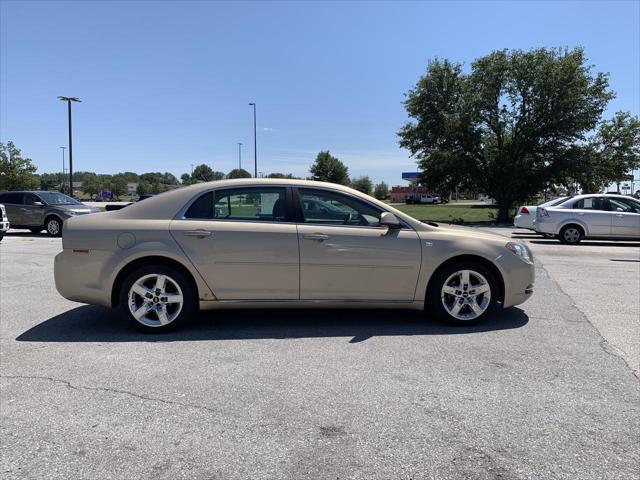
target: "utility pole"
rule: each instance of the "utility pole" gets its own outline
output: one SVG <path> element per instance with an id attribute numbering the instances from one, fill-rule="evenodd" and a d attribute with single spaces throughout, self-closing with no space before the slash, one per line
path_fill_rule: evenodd
<path id="1" fill-rule="evenodd" d="M 256 103 L 251 102 L 253 103 L 249 103 L 250 106 L 253 106 L 254 128 L 254 177 L 256 178 L 258 177 L 257 156 L 257 144 L 256 111 Z"/>
<path id="2" fill-rule="evenodd" d="M 62 146 L 60 148 L 62 151 L 62 169 L 61 186 L 61 190 L 64 191 L 64 186 L 65 166 L 65 153 L 66 147 Z"/>
<path id="3" fill-rule="evenodd" d="M 72 151 L 72 126 L 71 103 L 74 102 L 81 102 L 81 100 L 76 97 L 71 97 L 57 96 L 62 101 L 67 102 L 68 110 L 68 133 L 69 163 L 69 180 L 70 190 L 69 192 L 70 196 L 73 196 L 73 174 Z"/>
<path id="4" fill-rule="evenodd" d="M 238 151 L 239 165 L 239 169 L 242 169 L 241 158 L 241 146 L 244 145 L 240 142 L 237 142 L 238 146 Z"/>

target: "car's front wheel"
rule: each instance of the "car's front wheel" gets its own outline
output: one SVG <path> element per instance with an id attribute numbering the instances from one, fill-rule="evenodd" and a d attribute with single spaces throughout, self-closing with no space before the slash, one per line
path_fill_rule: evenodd
<path id="1" fill-rule="evenodd" d="M 430 285 L 427 297 L 427 309 L 437 318 L 453 325 L 475 325 L 483 321 L 495 308 L 498 297 L 497 279 L 492 271 L 480 263 L 469 261 L 451 263 L 437 273 Z"/>
<path id="2" fill-rule="evenodd" d="M 48 235 L 55 237 L 61 236 L 62 232 L 62 221 L 56 217 L 51 216 L 47 218 L 45 222 L 45 227 Z"/>
<path id="3" fill-rule="evenodd" d="M 129 274 L 123 283 L 120 291 L 119 308 L 122 316 L 137 328 L 146 332 L 163 332 L 173 330 L 185 323 L 192 317 L 197 308 L 197 296 L 192 285 L 183 273 L 171 267 L 162 265 L 140 267 Z"/>

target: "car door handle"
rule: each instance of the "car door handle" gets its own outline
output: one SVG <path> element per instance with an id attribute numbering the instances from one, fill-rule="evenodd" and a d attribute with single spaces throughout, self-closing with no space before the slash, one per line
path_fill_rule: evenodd
<path id="1" fill-rule="evenodd" d="M 303 238 L 309 240 L 323 241 L 328 239 L 329 235 L 324 234 L 320 233 L 315 233 L 311 234 L 305 234 L 304 233 Z"/>
<path id="2" fill-rule="evenodd" d="M 185 231 L 182 233 L 186 236 L 199 237 L 207 237 L 212 235 L 212 233 L 213 232 L 202 229 L 199 229 L 195 230 L 191 230 Z"/>

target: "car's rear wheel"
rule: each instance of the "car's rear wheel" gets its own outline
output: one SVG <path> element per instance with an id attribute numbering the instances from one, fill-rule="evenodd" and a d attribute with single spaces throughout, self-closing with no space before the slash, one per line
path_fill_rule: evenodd
<path id="1" fill-rule="evenodd" d="M 62 224 L 61 220 L 56 217 L 51 216 L 47 218 L 45 222 L 45 227 L 48 235 L 55 237 L 61 236 L 62 232 Z"/>
<path id="2" fill-rule="evenodd" d="M 427 309 L 437 318 L 453 325 L 475 325 L 485 320 L 495 308 L 498 297 L 498 284 L 494 274 L 491 270 L 480 263 L 471 261 L 455 262 L 439 271 L 431 282 L 427 296 Z"/>
<path id="3" fill-rule="evenodd" d="M 146 332 L 163 332 L 173 330 L 188 322 L 197 309 L 197 296 L 192 285 L 183 273 L 171 267 L 162 265 L 140 267 L 129 274 L 122 284 L 119 300 L 119 308 L 121 315 L 137 328 Z"/>
<path id="4" fill-rule="evenodd" d="M 574 245 L 580 243 L 584 235 L 582 228 L 576 225 L 565 225 L 560 231 L 559 235 L 559 239 L 562 243 Z"/>

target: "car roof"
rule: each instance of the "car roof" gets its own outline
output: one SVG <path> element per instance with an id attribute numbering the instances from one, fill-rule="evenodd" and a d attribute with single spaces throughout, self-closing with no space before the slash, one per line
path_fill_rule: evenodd
<path id="1" fill-rule="evenodd" d="M 143 201 L 132 204 L 123 209 L 113 211 L 108 213 L 119 218 L 128 218 L 163 219 L 174 218 L 184 205 L 194 197 L 209 190 L 234 187 L 269 186 L 295 187 L 328 189 L 333 191 L 342 192 L 361 199 L 393 213 L 406 222 L 416 227 L 423 225 L 419 221 L 390 206 L 363 193 L 349 187 L 332 183 L 307 180 L 254 178 L 222 180 L 200 183 L 170 190 L 154 196 Z"/>

